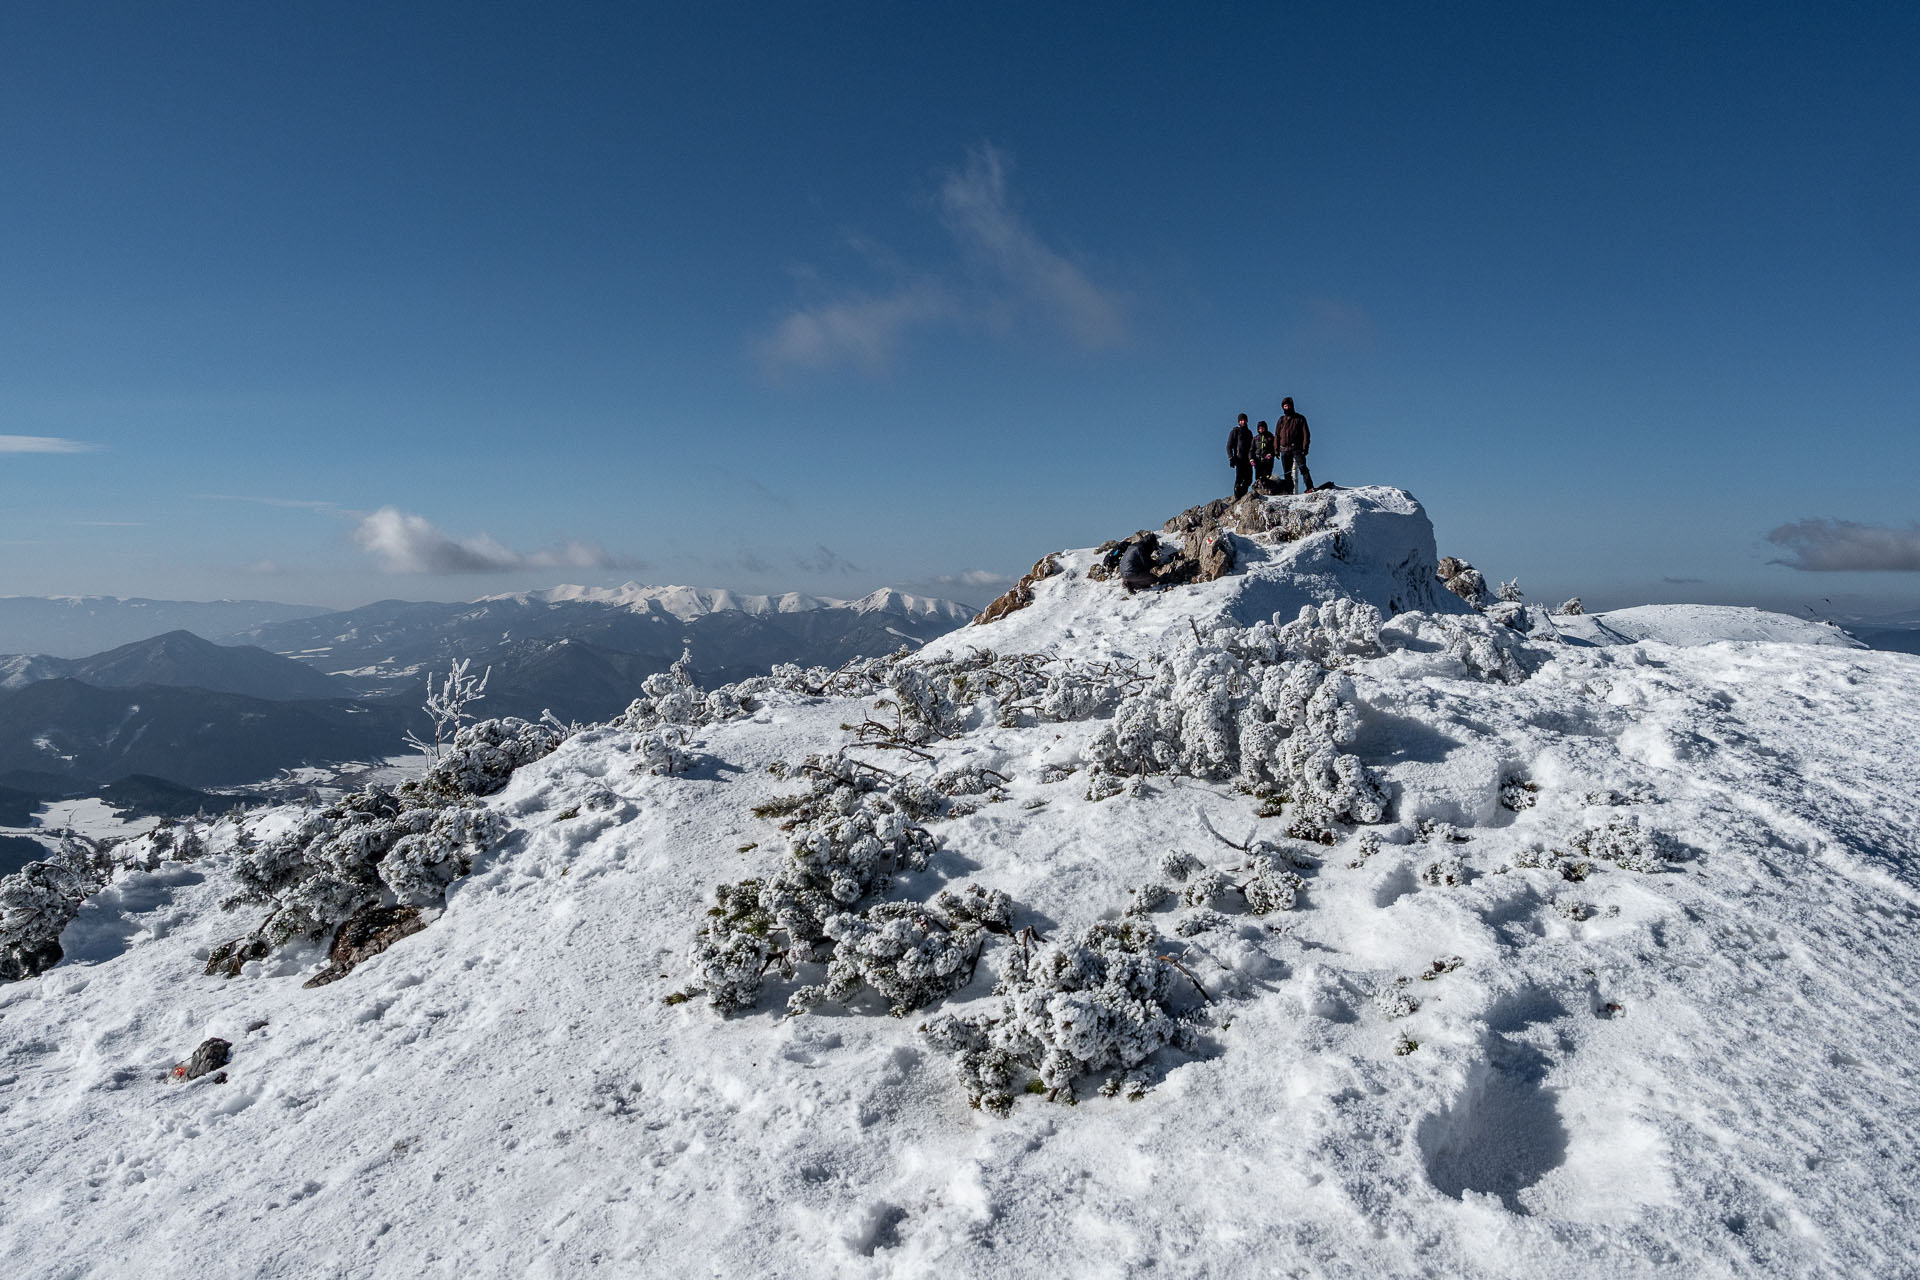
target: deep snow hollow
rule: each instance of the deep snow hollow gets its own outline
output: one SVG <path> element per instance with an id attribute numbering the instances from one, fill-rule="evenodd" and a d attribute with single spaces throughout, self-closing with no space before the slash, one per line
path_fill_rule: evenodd
<path id="1" fill-rule="evenodd" d="M 1487 679 L 1404 619 L 1407 643 L 1349 665 L 1360 756 L 1393 798 L 1389 821 L 1304 845 L 1233 784 L 1165 774 L 1091 800 L 1086 767 L 1106 719 L 977 724 L 926 748 L 937 760 L 861 752 L 889 769 L 982 765 L 1010 778 L 1001 800 L 929 823 L 939 845 L 928 870 L 896 877 L 895 898 L 976 882 L 1011 894 L 1015 923 L 1053 938 L 1118 914 L 1172 851 L 1232 869 L 1250 831 L 1312 859 L 1297 909 L 1177 934 L 1178 903 L 1148 915 L 1213 1003 L 1186 1001 L 1207 1027 L 1195 1052 L 1160 1051 L 1143 1098 L 1021 1096 L 1007 1116 L 969 1108 L 950 1059 L 871 996 L 790 1018 L 777 979 L 752 1012 L 721 1018 L 685 990 L 688 944 L 719 883 L 768 872 L 783 836 L 750 808 L 797 790 L 767 767 L 846 747 L 874 700 L 771 692 L 752 716 L 695 730 L 695 767 L 672 777 L 636 772 L 631 730 L 589 727 L 491 798 L 514 831 L 453 887 L 432 925 L 330 986 L 303 990 L 322 948 L 296 944 L 226 980 L 201 973 L 208 951 L 254 922 L 221 910 L 231 854 L 123 873 L 64 931 L 62 964 L 0 990 L 0 1267 L 14 1276 L 1141 1275 L 1915 1275 L 1920 1023 L 1920 658 L 1783 639 L 1715 640 L 1706 614 L 1635 611 L 1630 623 L 1686 641 L 1535 634 L 1517 684 Z M 1238 578 L 1134 598 L 1083 576 L 1092 553 L 1072 552 L 1026 611 L 928 646 L 1149 659 L 1223 619 L 1243 623 L 1390 580 L 1400 565 L 1341 516 L 1347 546 L 1259 546 Z M 1654 870 L 1550 855 L 1620 820 L 1659 836 Z M 216 1034 L 234 1043 L 226 1081 L 165 1082 L 168 1068 Z M 1003 940 L 994 939 L 973 981 L 941 1008 L 987 1008 Z"/>

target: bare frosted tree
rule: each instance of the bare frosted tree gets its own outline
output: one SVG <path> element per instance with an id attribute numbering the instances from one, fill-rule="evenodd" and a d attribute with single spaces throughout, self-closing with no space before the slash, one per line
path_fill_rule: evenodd
<path id="1" fill-rule="evenodd" d="M 436 689 L 431 676 L 428 683 L 428 693 L 423 707 L 433 724 L 433 740 L 430 744 L 411 731 L 405 736 L 407 744 L 422 751 L 430 768 L 438 762 L 443 743 L 452 737 L 462 721 L 477 718 L 465 707 L 482 699 L 491 671 L 490 665 L 480 678 L 468 675 L 469 658 L 455 661 L 441 685 Z"/>

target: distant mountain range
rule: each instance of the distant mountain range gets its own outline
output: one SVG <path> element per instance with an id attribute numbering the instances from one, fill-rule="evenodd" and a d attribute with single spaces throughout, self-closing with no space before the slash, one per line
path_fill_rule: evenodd
<path id="1" fill-rule="evenodd" d="M 78 660 L 29 654 L 0 657 L 0 690 L 16 689 L 46 680 L 72 679 L 97 688 L 128 689 L 148 685 L 190 687 L 280 701 L 353 696 L 348 685 L 301 663 L 255 647 L 216 645 L 188 631 L 177 630 Z"/>
<path id="2" fill-rule="evenodd" d="M 195 602 L 97 596 L 0 596 L 0 652 L 77 658 L 175 630 L 184 630 L 215 641 L 256 625 L 331 612 L 325 608 L 249 600 Z"/>
<path id="3" fill-rule="evenodd" d="M 694 676 L 705 686 L 764 673 L 778 662 L 838 666 L 851 658 L 919 646 L 971 619 L 969 606 L 882 589 L 857 600 L 752 595 L 685 587 L 628 585 L 617 588 L 564 587 L 458 603 L 386 601 L 347 611 L 323 612 L 249 602 L 208 605 L 87 599 L 96 616 L 168 618 L 202 607 L 213 624 L 241 620 L 237 629 L 212 635 L 177 628 L 89 656 L 30 654 L 0 656 L 0 785 L 34 796 L 69 795 L 138 774 L 192 788 L 234 787 L 268 780 L 283 769 L 371 760 L 405 752 L 404 734 L 426 726 L 420 707 L 428 680 L 465 658 L 475 674 L 491 671 L 479 713 L 592 721 L 616 715 L 638 694 L 643 681 L 690 651 Z M 15 597 L 0 599 L 17 616 L 31 612 Z"/>

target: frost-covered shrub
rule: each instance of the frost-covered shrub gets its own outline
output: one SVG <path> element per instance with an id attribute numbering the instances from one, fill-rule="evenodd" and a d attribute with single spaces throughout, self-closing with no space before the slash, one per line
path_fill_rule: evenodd
<path id="1" fill-rule="evenodd" d="M 68 841 L 47 860 L 33 862 L 0 880 L 0 982 L 20 980 L 43 972 L 63 958 L 58 939 L 87 897 L 102 887 L 111 876 L 111 864 L 100 847 Z"/>
<path id="2" fill-rule="evenodd" d="M 929 1020 L 922 1030 L 934 1044 L 954 1054 L 972 1104 L 1004 1111 L 1012 1105 L 1019 1080 L 1031 1073 L 1051 1097 L 1070 1090 L 1077 1078 L 1093 1072 L 1133 1069 L 1162 1047 L 1191 1045 L 1193 1034 L 1174 1007 L 1178 971 L 1157 954 L 1158 934 L 1144 921 L 1096 924 L 1033 950 L 1006 946 L 993 1010 L 971 1015 L 948 1014 Z"/>
<path id="3" fill-rule="evenodd" d="M 1584 829 L 1571 842 L 1576 850 L 1589 857 L 1609 861 L 1622 869 L 1648 873 L 1658 872 L 1667 865 L 1666 842 L 1659 834 L 1643 827 L 1637 814 L 1617 814 L 1610 817 L 1605 826 Z"/>
<path id="4" fill-rule="evenodd" d="M 1424 882 L 1432 886 L 1455 886 L 1464 882 L 1466 873 L 1463 859 L 1457 855 L 1448 855 L 1429 864 L 1421 871 L 1421 877 Z"/>
<path id="5" fill-rule="evenodd" d="M 772 676 L 751 678 L 704 692 L 691 678 L 691 651 L 684 651 L 667 672 L 650 674 L 642 683 L 642 692 L 613 723 L 618 727 L 644 733 L 665 726 L 680 726 L 683 730 L 702 725 L 717 724 L 751 715 L 759 708 L 758 696 L 771 688 L 792 687 L 780 678 L 783 671 L 802 681 L 806 676 L 793 666 L 776 667 Z"/>
<path id="6" fill-rule="evenodd" d="M 1189 907 L 1204 908 L 1214 907 L 1223 900 L 1233 885 L 1226 875 L 1216 870 L 1204 870 L 1194 874 L 1185 885 L 1180 895 L 1183 903 Z"/>
<path id="7" fill-rule="evenodd" d="M 1553 905 L 1557 913 L 1571 922 L 1580 922 L 1588 919 L 1594 914 L 1591 904 L 1569 897 L 1555 898 Z"/>
<path id="8" fill-rule="evenodd" d="M 1230 927 L 1231 919 L 1219 911 L 1208 908 L 1199 908 L 1188 912 L 1177 921 L 1174 927 L 1175 933 L 1182 937 L 1193 937 L 1205 932 Z"/>
<path id="9" fill-rule="evenodd" d="M 787 977 L 796 963 L 830 960 L 836 948 L 827 921 L 856 911 L 894 869 L 923 870 L 934 845 L 928 831 L 914 824 L 879 777 L 845 756 L 812 755 L 787 774 L 807 777 L 809 790 L 791 804 L 786 855 L 780 866 L 765 878 L 725 887 L 694 940 L 691 954 L 695 983 L 722 1012 L 747 1008 L 758 998 L 763 971 L 776 960 Z M 909 788 L 901 794 L 910 806 L 924 802 L 922 791 Z"/>
<path id="10" fill-rule="evenodd" d="M 1377 1009 L 1387 1018 L 1391 1020 L 1407 1017 L 1419 1009 L 1419 1001 L 1397 986 L 1389 986 L 1376 991 L 1372 999 Z"/>
<path id="11" fill-rule="evenodd" d="M 932 789 L 944 796 L 975 795 L 996 791 L 1003 787 L 1007 780 L 1004 776 L 978 765 L 966 765 L 938 773 L 930 780 Z"/>
<path id="12" fill-rule="evenodd" d="M 1516 778 L 1505 781 L 1501 786 L 1499 794 L 1499 803 L 1509 811 L 1520 812 L 1533 807 L 1537 801 L 1538 786 L 1530 781 Z"/>
<path id="13" fill-rule="evenodd" d="M 1557 616 L 1582 616 L 1585 612 L 1581 599 L 1577 596 L 1567 600 L 1552 612 Z"/>
<path id="14" fill-rule="evenodd" d="M 1294 910 L 1298 895 L 1304 888 L 1304 881 L 1298 874 L 1269 863 L 1259 868 L 1242 887 L 1248 911 L 1255 915 L 1264 915 L 1276 912 Z"/>
<path id="15" fill-rule="evenodd" d="M 658 776 L 669 776 L 686 771 L 694 761 L 694 754 L 688 750 L 688 734 L 684 727 L 677 725 L 664 725 L 639 734 L 633 742 L 632 751 L 639 758 L 634 770 Z"/>
<path id="16" fill-rule="evenodd" d="M 1349 868 L 1360 868 L 1372 857 L 1377 854 L 1381 845 L 1381 841 L 1378 832 L 1369 831 L 1362 833 L 1355 845 L 1353 857 L 1348 864 Z"/>
<path id="17" fill-rule="evenodd" d="M 1351 680 L 1344 672 L 1328 670 L 1377 648 L 1378 614 L 1369 606 L 1337 603 L 1304 609 L 1294 623 L 1216 628 L 1210 636 L 1180 645 L 1154 665 L 1144 686 L 1121 701 L 1109 725 L 1092 744 L 1091 752 L 1104 769 L 1120 774 L 1178 772 L 1209 779 L 1240 778 L 1247 786 L 1284 792 L 1339 821 L 1375 822 L 1385 814 L 1386 794 L 1359 759 L 1344 750 L 1359 733 Z"/>
<path id="18" fill-rule="evenodd" d="M 1381 641 L 1389 649 L 1445 653 L 1459 664 L 1470 678 L 1514 684 L 1524 681 L 1528 675 L 1522 660 L 1528 642 L 1514 629 L 1494 623 L 1485 617 L 1404 613 L 1382 626 Z"/>
<path id="19" fill-rule="evenodd" d="M 1175 851 L 1164 854 L 1159 863 L 1159 873 L 1167 879 L 1177 882 L 1182 882 L 1201 868 L 1199 860 L 1189 853 L 1181 851 Z"/>
<path id="20" fill-rule="evenodd" d="M 478 797 L 492 794 L 503 788 L 515 770 L 550 753 L 561 743 L 564 733 L 548 725 L 532 723 L 515 717 L 483 720 L 459 729 L 437 763 L 420 782 L 401 788 L 411 803 L 421 791 L 437 797 Z"/>
<path id="21" fill-rule="evenodd" d="M 1502 581 L 1498 590 L 1498 599 L 1504 603 L 1518 603 L 1522 601 L 1523 595 L 1517 579 Z"/>
<path id="22" fill-rule="evenodd" d="M 293 829 L 260 845 L 242 844 L 231 867 L 240 888 L 222 906 L 267 905 L 273 910 L 255 933 L 273 946 L 299 936 L 316 936 L 363 907 L 381 902 L 389 892 L 399 902 L 419 906 L 439 903 L 446 885 L 468 871 L 472 858 L 503 836 L 507 821 L 496 811 L 468 804 L 417 803 L 425 789 L 396 792 L 376 785 L 307 812 Z M 472 778 L 487 786 L 492 774 L 484 763 L 449 779 Z M 441 762 L 444 767 L 460 758 L 459 737 L 454 748 Z M 460 731 L 460 737 L 489 723 L 483 722 Z"/>
<path id="23" fill-rule="evenodd" d="M 1279 638 L 1287 654 L 1331 668 L 1348 665 L 1361 659 L 1380 656 L 1384 652 L 1380 643 L 1381 615 L 1373 604 L 1342 597 L 1317 606 L 1303 605 L 1297 618 L 1280 629 Z"/>
<path id="24" fill-rule="evenodd" d="M 1419 840 L 1428 843 L 1443 844 L 1467 842 L 1471 838 L 1452 823 L 1423 817 L 1417 824 L 1416 829 Z"/>
<path id="25" fill-rule="evenodd" d="M 1145 914 L 1176 898 L 1175 892 L 1166 885 L 1156 882 L 1149 882 L 1129 890 L 1130 900 L 1124 914 L 1133 915 Z"/>
<path id="26" fill-rule="evenodd" d="M 861 912 L 836 915 L 826 922 L 825 930 L 834 947 L 824 984 L 800 988 L 790 997 L 789 1010 L 800 1013 L 827 1001 L 844 1003 L 866 986 L 888 999 L 894 1017 L 926 1005 L 962 987 L 971 977 L 989 932 L 1010 933 L 1011 902 L 1006 893 L 970 885 L 961 893 L 943 889 L 930 903 L 881 902 Z"/>
<path id="27" fill-rule="evenodd" d="M 1089 771 L 1088 783 L 1085 795 L 1086 800 L 1096 802 L 1119 794 L 1126 789 L 1125 778 L 1097 765 Z"/>

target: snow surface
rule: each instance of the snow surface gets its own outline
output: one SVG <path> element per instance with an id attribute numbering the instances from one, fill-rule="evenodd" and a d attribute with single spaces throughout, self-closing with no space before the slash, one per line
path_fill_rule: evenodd
<path id="1" fill-rule="evenodd" d="M 294 947 L 225 980 L 201 976 L 207 951 L 256 922 L 215 906 L 231 888 L 224 855 L 122 875 L 65 930 L 63 964 L 0 990 L 0 1267 L 17 1276 L 930 1275 L 1914 1275 L 1920 1156 L 1920 858 L 1920 658 L 1778 639 L 1530 645 L 1522 683 L 1479 680 L 1448 651 L 1401 648 L 1350 667 L 1362 755 L 1395 797 L 1391 823 L 1343 831 L 1335 848 L 1295 843 L 1232 786 L 1163 775 L 1106 800 L 1088 800 L 1084 763 L 1104 721 L 981 726 L 931 745 L 934 763 L 864 752 L 890 768 L 984 765 L 1010 777 L 1005 800 L 932 825 L 940 847 L 928 871 L 900 877 L 898 897 L 977 882 L 1012 894 L 1015 923 L 1051 936 L 1117 915 L 1172 851 L 1226 870 L 1249 830 L 1317 858 L 1299 909 L 1176 937 L 1177 906 L 1149 916 L 1214 1001 L 1199 1053 L 1161 1052 L 1144 1099 L 1023 1097 L 1006 1117 L 968 1109 L 948 1059 L 878 1002 L 784 1018 L 785 982 L 744 1015 L 721 1019 L 698 999 L 669 1005 L 715 884 L 771 870 L 782 839 L 749 808 L 796 790 L 767 766 L 844 746 L 869 702 L 775 692 L 752 718 L 694 730 L 695 769 L 669 777 L 634 771 L 634 734 L 605 725 L 575 736 L 492 799 L 517 832 L 458 883 L 432 925 L 328 987 L 301 989 L 321 949 Z M 1274 576 L 1135 597 L 1075 574 L 1043 582 L 1028 610 L 935 644 L 1140 655 L 1203 619 L 1321 589 Z M 1532 856 L 1625 818 L 1661 835 L 1670 860 L 1650 873 L 1595 859 L 1579 881 Z M 164 1073 L 210 1034 L 234 1042 L 227 1080 L 164 1084 Z M 945 1009 L 963 1011 L 989 999 L 994 953 Z M 1362 586 L 1397 562 L 1353 558 Z M 1426 871 L 1454 857 L 1457 884 Z"/>
<path id="2" fill-rule="evenodd" d="M 1552 618 L 1552 626 L 1567 640 L 1597 644 L 1627 644 L 1650 640 L 1687 647 L 1724 641 L 1766 641 L 1857 648 L 1867 647 L 1833 624 L 1748 607 L 1676 604 L 1638 606 L 1595 614 Z"/>

